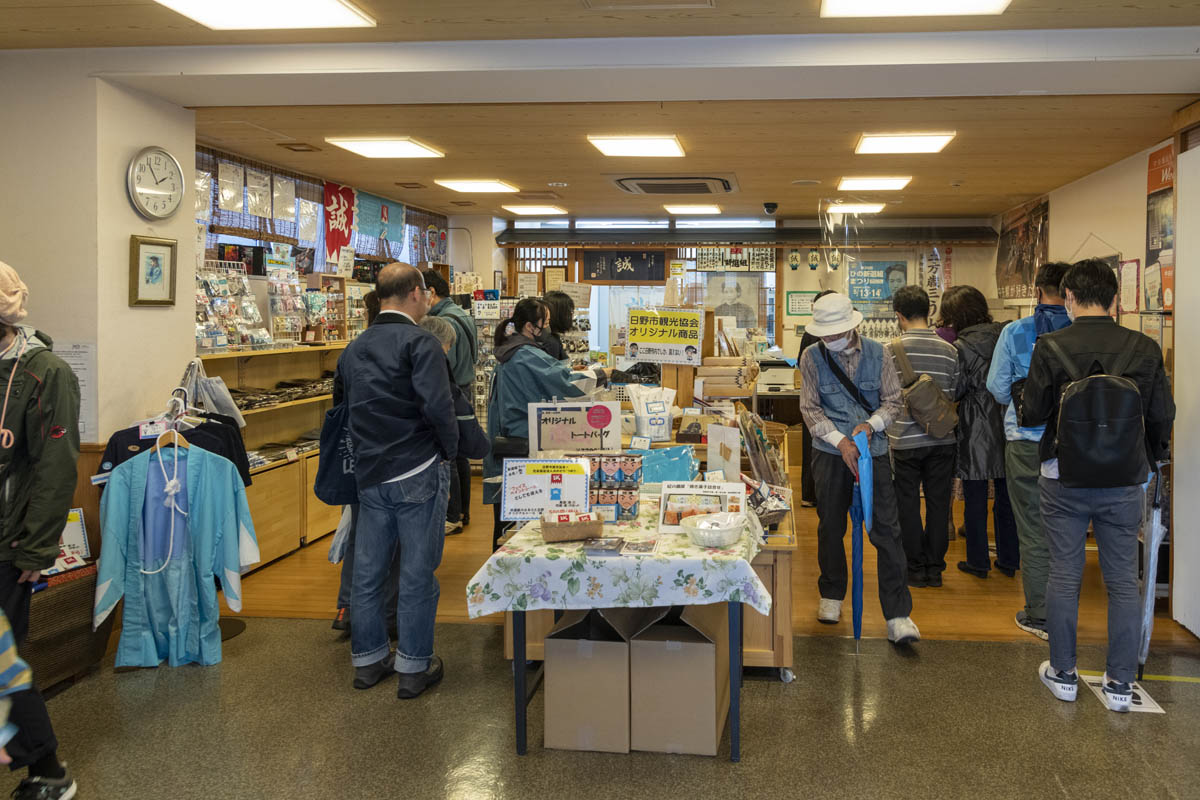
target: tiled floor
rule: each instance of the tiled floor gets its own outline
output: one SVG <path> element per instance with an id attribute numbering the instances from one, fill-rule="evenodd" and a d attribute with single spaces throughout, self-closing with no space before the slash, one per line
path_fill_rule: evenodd
<path id="1" fill-rule="evenodd" d="M 797 680 L 788 686 L 764 676 L 749 676 L 743 694 L 743 759 L 740 765 L 718 758 L 640 753 L 617 755 L 542 750 L 541 693 L 531 707 L 530 754 L 514 755 L 510 670 L 501 656 L 501 629 L 482 625 L 438 625 L 438 650 L 447 663 L 443 684 L 415 701 L 397 701 L 391 680 L 365 692 L 352 690 L 347 644 L 323 621 L 250 619 L 245 633 L 227 643 L 222 665 L 114 673 L 110 664 L 48 703 L 63 749 L 79 779 L 81 800 L 274 798 L 451 798 L 455 800 L 676 797 L 771 798 L 875 798 L 1200 797 L 1200 682 L 1153 682 L 1148 688 L 1168 713 L 1114 715 L 1083 689 L 1074 706 L 1055 701 L 1035 677 L 1047 646 L 1038 642 L 1000 643 L 925 641 L 905 653 L 878 639 L 864 641 L 861 656 L 844 637 L 798 637 L 795 642 Z M 1200 677 L 1200 656 L 1155 654 L 1149 672 Z M 1102 649 L 1080 648 L 1080 668 L 1103 669 Z"/>

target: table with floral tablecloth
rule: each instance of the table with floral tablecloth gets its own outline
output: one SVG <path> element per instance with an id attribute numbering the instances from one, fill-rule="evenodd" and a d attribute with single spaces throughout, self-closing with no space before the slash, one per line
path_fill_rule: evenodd
<path id="1" fill-rule="evenodd" d="M 742 602 L 765 616 L 770 612 L 772 598 L 750 564 L 763 545 L 747 531 L 738 542 L 726 549 L 705 548 L 693 545 L 685 534 L 658 534 L 659 497 L 643 495 L 636 521 L 605 526 L 604 536 L 619 536 L 631 542 L 658 538 L 659 544 L 655 554 L 586 557 L 582 542 L 545 543 L 537 520 L 528 523 L 488 559 L 467 584 L 468 614 L 473 618 L 506 611 L 695 605 L 723 602 Z"/>

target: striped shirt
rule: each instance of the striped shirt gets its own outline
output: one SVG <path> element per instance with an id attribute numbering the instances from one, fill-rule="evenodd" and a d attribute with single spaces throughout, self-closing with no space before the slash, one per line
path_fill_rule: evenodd
<path id="1" fill-rule="evenodd" d="M 902 336 L 905 351 L 916 375 L 929 374 L 950 399 L 954 398 L 958 382 L 959 368 L 956 348 L 945 341 L 932 329 L 916 329 L 905 332 Z M 902 450 L 941 445 L 954 445 L 958 439 L 955 433 L 944 439 L 937 439 L 927 434 L 920 425 L 913 420 L 906 406 L 887 430 L 892 450 Z M 891 342 L 886 348 L 895 365 Z M 901 371 L 897 363 L 896 370 Z"/>
<path id="2" fill-rule="evenodd" d="M 11 703 L 10 695 L 32 688 L 31 672 L 27 665 L 18 655 L 14 637 L 6 617 L 0 611 L 0 727 L 0 746 L 5 746 L 17 732 L 16 726 L 8 720 Z"/>

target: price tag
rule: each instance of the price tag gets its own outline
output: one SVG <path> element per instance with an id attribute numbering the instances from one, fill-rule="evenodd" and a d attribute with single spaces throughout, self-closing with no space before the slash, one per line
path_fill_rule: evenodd
<path id="1" fill-rule="evenodd" d="M 634 450 L 648 450 L 651 446 L 651 441 L 649 437 L 643 436 L 635 436 L 631 438 L 630 448 Z"/>
<path id="2" fill-rule="evenodd" d="M 705 482 L 725 482 L 725 475 L 723 470 L 713 470 L 705 472 L 704 476 Z"/>
<path id="3" fill-rule="evenodd" d="M 299 455 L 296 449 L 288 449 L 285 453 L 288 463 L 293 463 L 299 460 Z"/>
<path id="4" fill-rule="evenodd" d="M 167 430 L 167 423 L 164 419 L 156 422 L 142 423 L 139 427 L 139 437 L 144 439 L 151 438 L 156 438 Z"/>

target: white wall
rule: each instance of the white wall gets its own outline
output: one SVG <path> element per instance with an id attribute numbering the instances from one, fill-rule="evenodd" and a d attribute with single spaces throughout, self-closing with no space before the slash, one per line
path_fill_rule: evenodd
<path id="1" fill-rule="evenodd" d="M 192 112 L 89 76 L 91 68 L 86 51 L 5 53 L 0 63 L 0 129 L 5 132 L 0 155 L 0 186 L 5 186 L 6 200 L 0 219 L 0 258 L 17 268 L 30 288 L 29 321 L 58 341 L 97 344 L 98 377 L 85 401 L 99 406 L 98 441 L 104 441 L 116 429 L 161 408 L 194 351 L 194 229 L 190 193 L 174 220 L 150 224 L 135 213 L 126 196 L 125 179 L 128 162 L 140 147 L 153 143 L 166 147 L 181 160 L 189 187 L 194 167 L 194 121 Z M 129 238 L 132 233 L 178 239 L 177 305 L 172 309 L 128 307 Z"/>
<path id="2" fill-rule="evenodd" d="M 449 217 L 449 233 L 448 256 L 452 265 L 456 270 L 473 271 L 481 275 L 481 285 L 485 288 L 497 288 L 494 284 L 494 270 L 506 270 L 507 263 L 504 251 L 495 245 L 495 236 L 507 227 L 507 221 L 487 215 L 458 215 Z"/>
<path id="3" fill-rule="evenodd" d="M 1176 315 L 1176 363 L 1174 393 L 1177 411 L 1174 433 L 1174 479 L 1172 519 L 1177 522 L 1171 536 L 1174 564 L 1171 580 L 1173 617 L 1194 633 L 1200 636 L 1200 540 L 1194 534 L 1194 522 L 1200 514 L 1200 372 L 1188 368 L 1200 359 L 1200 313 L 1180 313 Z M 1179 155 L 1176 176 L 1177 208 L 1176 243 L 1176 308 L 1192 311 L 1200 307 L 1200 202 L 1200 150 L 1193 150 Z"/>

